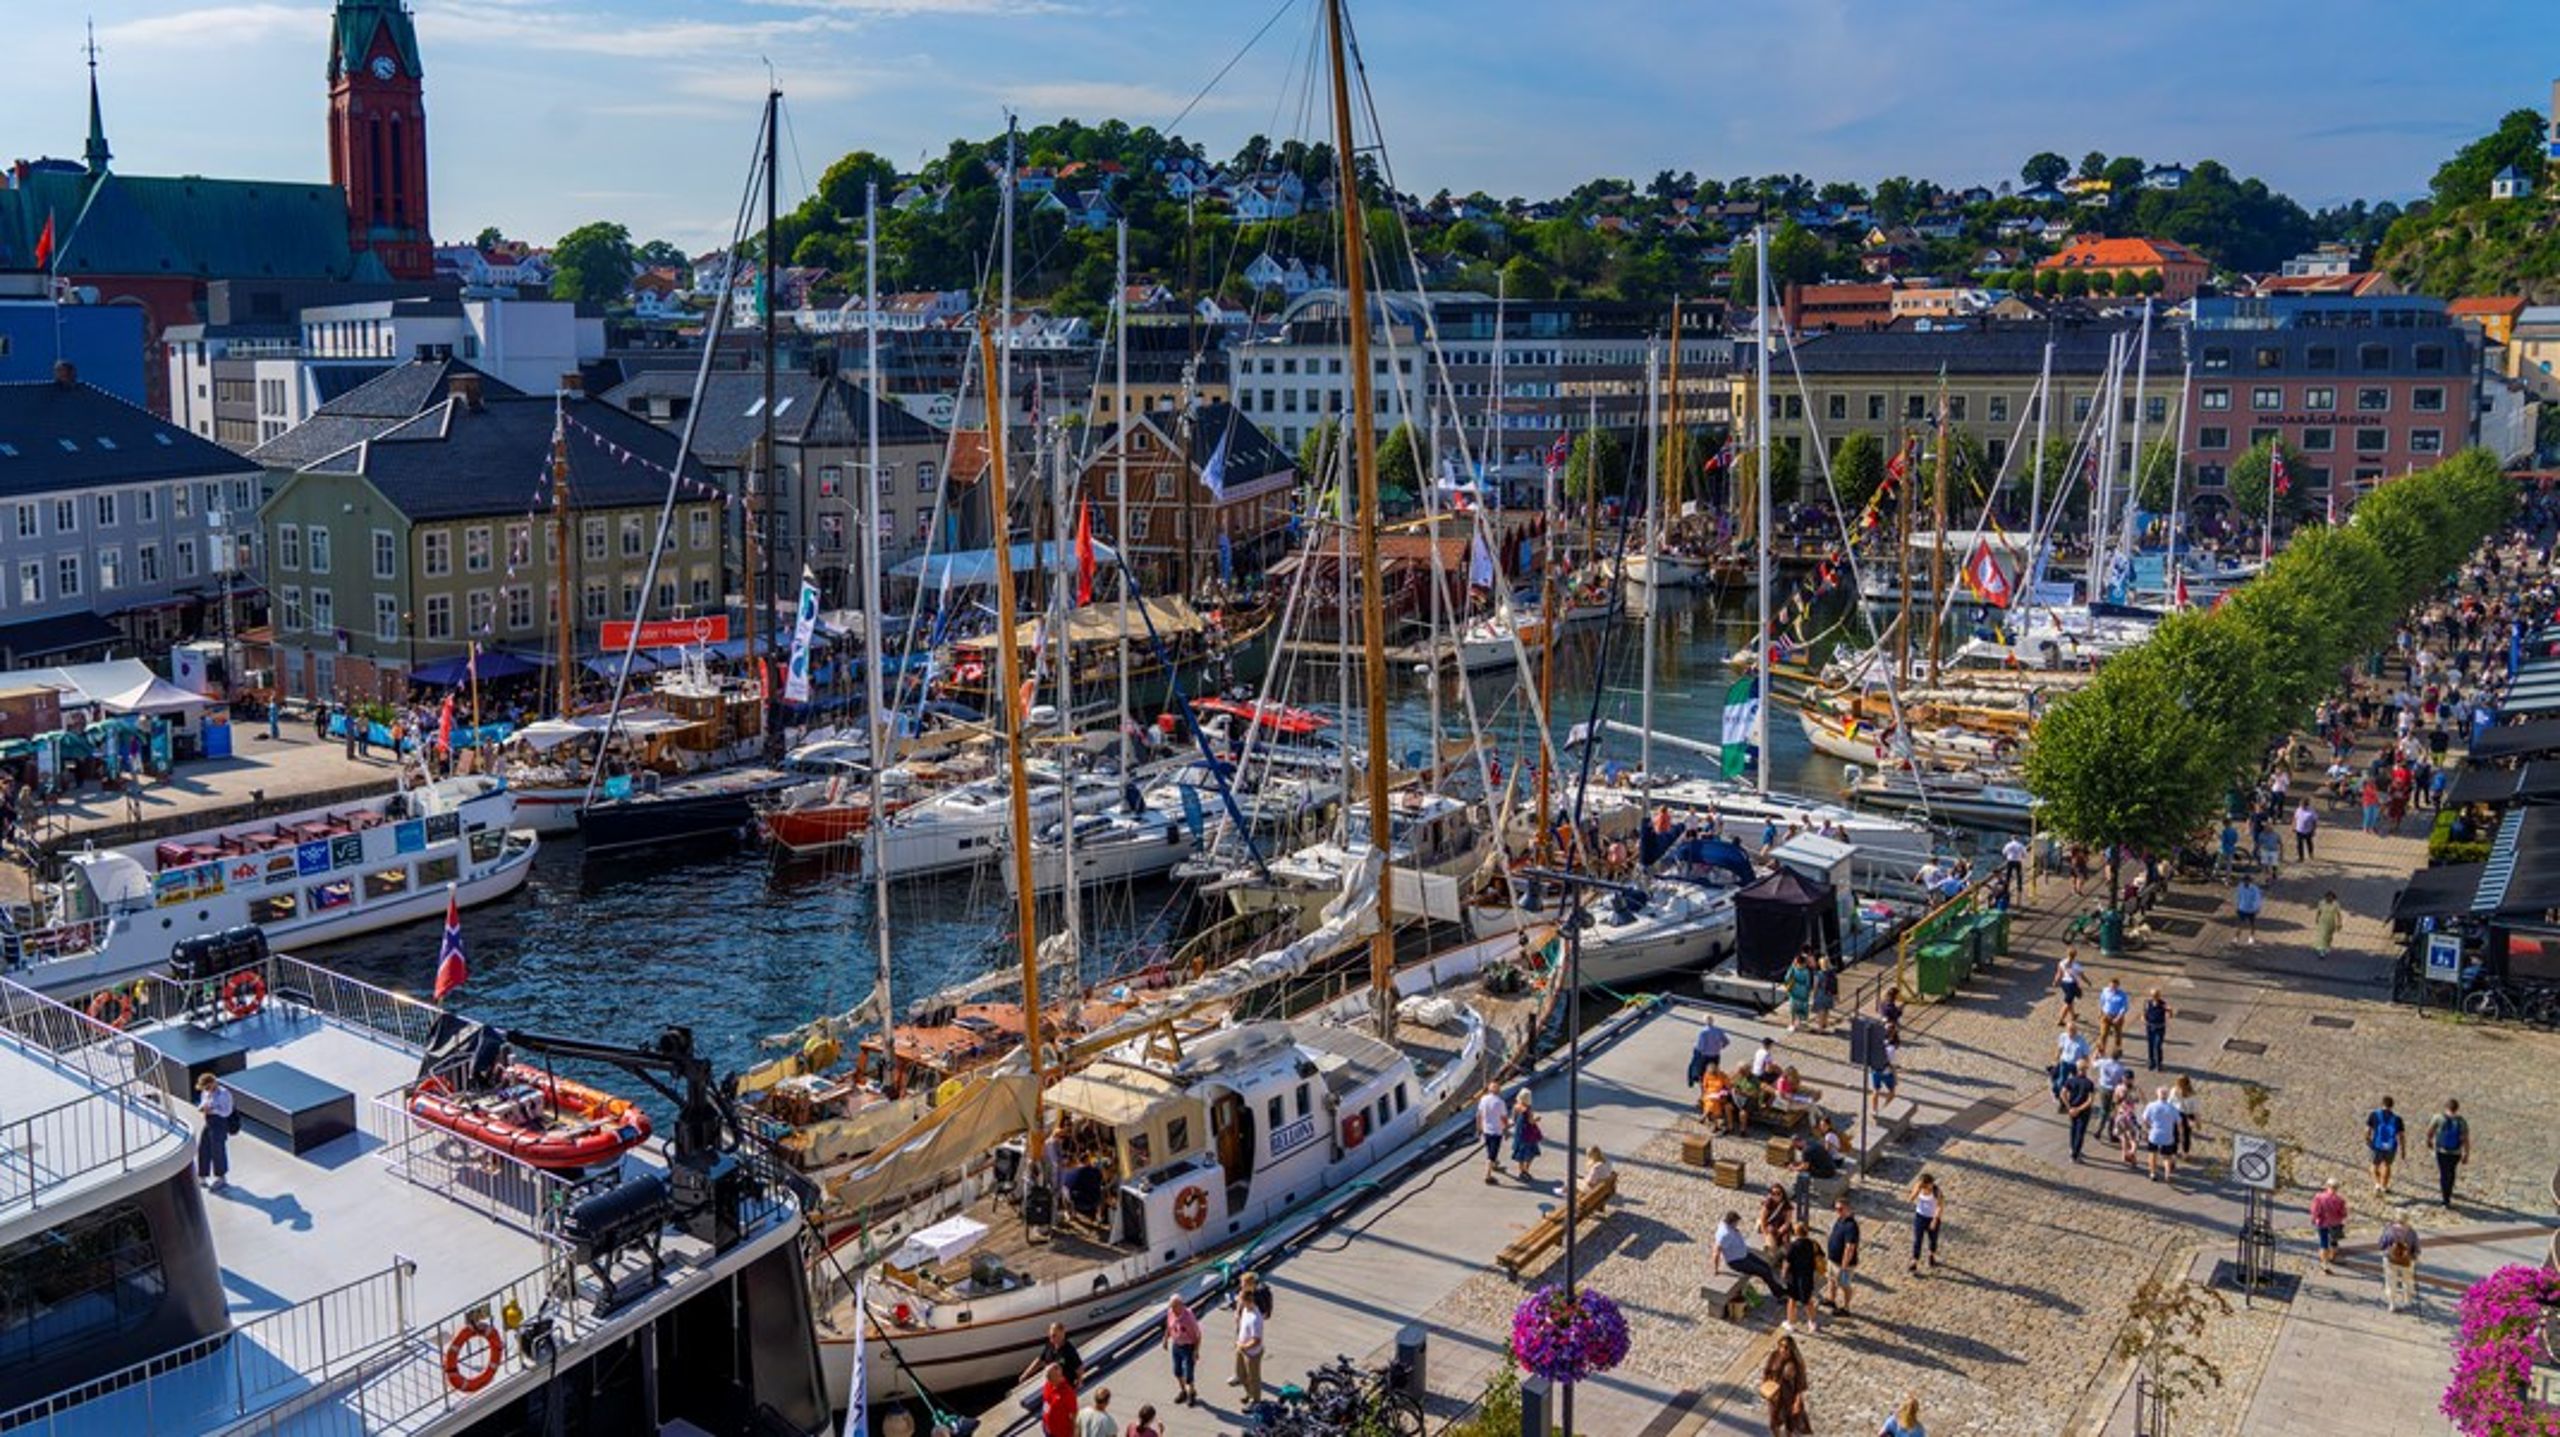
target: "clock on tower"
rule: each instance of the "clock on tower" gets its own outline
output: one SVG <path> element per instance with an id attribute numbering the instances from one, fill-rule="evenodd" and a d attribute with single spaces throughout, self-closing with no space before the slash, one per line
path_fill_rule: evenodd
<path id="1" fill-rule="evenodd" d="M 428 174 L 419 51 L 411 16 L 399 0 L 339 0 L 333 17 L 328 69 L 330 103 L 329 144 L 332 179 L 346 194 L 351 248 L 373 254 L 394 279 L 427 279 L 433 276 L 433 250 L 428 218 Z"/>

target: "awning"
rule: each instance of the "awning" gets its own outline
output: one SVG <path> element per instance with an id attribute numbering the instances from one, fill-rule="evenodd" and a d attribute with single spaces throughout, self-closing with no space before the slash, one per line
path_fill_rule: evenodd
<path id="1" fill-rule="evenodd" d="M 1196 632 L 1206 627 L 1205 621 L 1187 600 L 1177 597 L 1140 599 L 1127 611 L 1126 632 L 1133 643 L 1145 644 L 1151 623 L 1157 636 Z M 1068 634 L 1070 643 L 1106 642 L 1115 640 L 1123 633 L 1123 607 L 1118 601 L 1091 604 L 1072 611 Z M 1017 624 L 1017 645 L 1026 647 L 1038 640 L 1048 640 L 1043 620 L 1035 619 Z M 961 640 L 959 647 L 967 649 L 990 649 L 996 644 L 993 635 Z"/>
<path id="2" fill-rule="evenodd" d="M 1072 1113 L 1114 1126 L 1140 1121 L 1161 1104 L 1186 1097 L 1182 1089 L 1159 1074 L 1120 1064 L 1101 1064 L 1060 1079 L 1045 1096 L 1046 1102 L 1057 1111 Z"/>
<path id="3" fill-rule="evenodd" d="M 2560 751 L 2560 719 L 2544 719 L 2531 722 L 2493 727 L 2475 737 L 2468 750 L 2472 760 L 2533 756 Z M 2554 709 L 2560 712 L 2560 702 L 2555 702 Z"/>
<path id="4" fill-rule="evenodd" d="M 622 674 L 624 666 L 621 653 L 608 656 L 596 656 L 582 660 L 583 667 L 597 678 L 612 679 Z M 647 650 L 631 654 L 630 672 L 635 675 L 658 672 L 667 666 L 655 658 Z"/>
<path id="5" fill-rule="evenodd" d="M 121 642 L 125 636 L 118 627 L 93 612 L 83 611 L 0 626 L 0 651 L 16 662 Z"/>
<path id="6" fill-rule="evenodd" d="M 927 589 L 984 587 L 993 583 L 997 573 L 997 555 L 992 548 L 939 555 L 926 555 L 903 562 L 890 570 L 891 577 L 915 581 Z M 1044 565 L 1059 573 L 1071 572 L 1079 562 L 1076 547 L 1045 540 L 1036 545 L 1021 543 L 1010 545 L 1010 561 L 1017 575 L 1030 572 L 1036 565 Z M 1111 547 L 1096 540 L 1093 545 L 1097 564 L 1106 568 L 1116 565 L 1119 557 Z"/>
<path id="7" fill-rule="evenodd" d="M 2473 804 L 2503 806 L 2514 803 L 2560 803 L 2560 761 L 2545 760 L 2527 763 L 2515 768 L 2464 767 L 2453 776 L 2444 795 L 2445 805 L 2456 808 Z"/>
<path id="8" fill-rule="evenodd" d="M 2469 863 L 2432 867 L 2413 874 L 2408 885 L 2394 898 L 2389 917 L 2396 925 L 2431 917 L 2448 917 L 2470 913 L 2486 863 Z"/>
<path id="9" fill-rule="evenodd" d="M 2510 695 L 2499 703 L 2499 716 L 2503 719 L 2537 719 L 2560 713 L 2560 692 L 2545 691 L 2518 696 Z"/>
<path id="10" fill-rule="evenodd" d="M 477 678 L 484 683 L 516 678 L 540 672 L 543 664 L 506 650 L 495 649 L 479 652 L 476 663 Z M 423 665 L 411 672 L 411 683 L 431 687 L 455 687 L 471 682 L 474 664 L 471 655 L 465 654 Z"/>
<path id="11" fill-rule="evenodd" d="M 213 701 L 160 678 L 139 659 L 116 659 L 87 664 L 27 669 L 0 676 L 0 688 L 36 685 L 59 691 L 65 708 L 93 708 L 116 715 L 196 713 Z"/>
<path id="12" fill-rule="evenodd" d="M 2493 842 L 2471 910 L 2482 914 L 2536 912 L 2560 907 L 2560 808 L 2537 807 L 2516 809 L 2506 815 Z"/>

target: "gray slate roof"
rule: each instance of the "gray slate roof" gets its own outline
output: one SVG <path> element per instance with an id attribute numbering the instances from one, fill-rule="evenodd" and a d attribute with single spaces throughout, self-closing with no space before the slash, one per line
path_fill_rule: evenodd
<path id="1" fill-rule="evenodd" d="M 1195 471 L 1203 470 L 1224 436 L 1228 448 L 1224 484 L 1230 488 L 1294 468 L 1296 460 L 1249 418 L 1227 403 L 1201 404 L 1195 412 L 1187 445 L 1189 462 Z M 1148 420 L 1170 439 L 1180 440 L 1179 426 L 1173 415 L 1154 415 Z M 1117 425 L 1104 425 L 1096 432 L 1090 452 L 1103 453 L 1116 431 Z"/>
<path id="2" fill-rule="evenodd" d="M 450 393 L 450 383 L 455 375 L 478 375 L 485 396 L 517 396 L 522 392 L 462 361 L 447 358 L 412 360 L 378 372 L 322 405 L 309 419 L 249 451 L 249 459 L 269 468 L 295 470 L 369 439 L 443 402 Z"/>
<path id="3" fill-rule="evenodd" d="M 305 467 L 305 474 L 359 474 L 412 521 L 550 512 L 548 473 L 555 412 L 554 398 L 510 393 L 486 398 L 478 411 L 455 399 L 380 432 L 362 444 Z M 567 450 L 571 507 L 578 509 L 654 506 L 663 502 L 677 446 L 676 437 L 605 403 L 571 400 Z M 686 466 L 687 476 L 709 485 L 709 474 L 697 460 Z M 628 463 L 597 443 L 592 434 L 634 456 Z"/>
<path id="4" fill-rule="evenodd" d="M 847 375 L 822 378 L 803 372 L 776 372 L 774 425 L 777 445 L 830 445 L 862 442 L 866 434 L 866 390 Z M 706 464 L 726 470 L 744 464 L 763 432 L 763 371 L 716 371 L 707 378 L 693 450 Z M 692 368 L 643 372 L 603 396 L 608 404 L 631 411 L 652 397 L 690 398 L 697 375 Z M 940 430 L 885 397 L 880 402 L 880 438 L 882 445 L 943 444 L 947 436 Z M 668 420 L 669 429 L 681 430 L 682 419 Z"/>
<path id="5" fill-rule="evenodd" d="M 1994 324 L 1926 331 L 1839 331 L 1805 337 L 1796 343 L 1792 363 L 1784 350 L 1773 349 L 1772 372 L 1782 376 L 1799 367 L 1805 374 L 1936 374 L 1942 367 L 1951 375 L 2034 375 L 2039 371 L 2048 337 L 2054 342 L 2053 369 L 2056 374 L 2098 374 L 2105 370 L 2111 336 L 2128 326 L 2051 326 L 2029 323 L 2016 325 Z M 2175 374 L 2181 361 L 2181 331 L 2156 323 L 2151 338 L 2151 372 Z M 1737 369 L 1748 361 L 1738 354 Z"/>
<path id="6" fill-rule="evenodd" d="M 231 451 L 179 428 L 113 395 L 82 382 L 61 383 L 50 380 L 0 384 L 0 496 L 22 497 L 69 489 L 176 479 L 255 474 L 257 467 Z"/>

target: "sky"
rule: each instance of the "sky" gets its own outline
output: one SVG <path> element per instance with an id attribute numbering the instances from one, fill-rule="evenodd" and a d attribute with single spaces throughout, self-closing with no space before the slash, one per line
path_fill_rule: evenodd
<path id="1" fill-rule="evenodd" d="M 2159 0 L 2135 6 L 2108 0 L 1354 0 L 1353 23 L 1395 177 L 1404 190 L 1546 197 L 1598 175 L 1797 173 L 1869 183 L 1894 174 L 1995 185 L 2037 150 L 2225 162 L 2310 204 L 2419 195 L 2437 162 L 2514 107 L 2544 108 L 2560 66 L 2560 7 L 2549 0 Z M 700 250 L 725 238 L 744 178 L 769 62 L 787 97 L 781 191 L 788 205 L 841 153 L 867 147 L 907 169 L 957 136 L 1000 133 L 1003 113 L 1171 126 L 1221 159 L 1252 133 L 1323 139 L 1327 124 L 1310 56 L 1321 31 L 1315 0 L 412 0 L 425 64 L 433 215 L 439 239 L 466 239 L 485 224 L 542 243 L 599 217 Z M 108 136 L 122 172 L 325 180 L 327 0 L 93 0 Z M 78 155 L 86 128 L 81 8 L 8 0 L 17 73 L 0 93 L 0 158 Z"/>

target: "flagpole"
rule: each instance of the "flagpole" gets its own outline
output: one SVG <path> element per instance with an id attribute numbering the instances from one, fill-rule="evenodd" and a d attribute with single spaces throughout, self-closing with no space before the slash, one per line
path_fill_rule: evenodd
<path id="1" fill-rule="evenodd" d="M 2190 357 L 2183 366 L 2180 387 L 2180 399 L 2173 455 L 2171 504 L 2167 521 L 2167 535 L 2164 562 L 2164 587 L 2174 586 L 2177 578 L 2177 550 L 2181 512 L 2185 427 L 2191 402 L 2193 361 Z M 2175 603 L 2175 589 L 2172 588 L 2173 607 L 2184 608 L 2183 604 Z"/>
<path id="2" fill-rule="evenodd" d="M 1646 366 L 1648 446 L 1645 607 L 1643 622 L 1643 679 L 1641 687 L 1640 742 L 1639 762 L 1648 809 L 1651 785 L 1654 718 L 1654 671 L 1657 659 L 1660 555 L 1659 547 L 1660 451 L 1662 440 L 1659 379 L 1661 353 L 1658 346 L 1648 345 Z"/>
<path id="3" fill-rule="evenodd" d="M 1756 446 L 1758 577 L 1757 614 L 1761 631 L 1756 666 L 1756 694 L 1757 786 L 1764 794 L 1768 789 L 1768 700 L 1771 678 L 1771 650 L 1775 636 L 1772 615 L 1772 484 L 1770 466 L 1770 371 L 1768 315 L 1770 300 L 1766 225 L 1757 225 L 1754 232 L 1757 327 L 1754 431 Z"/>
<path id="4" fill-rule="evenodd" d="M 890 725 L 884 722 L 883 639 L 880 619 L 882 545 L 879 529 L 881 482 L 879 429 L 880 347 L 880 310 L 877 271 L 877 181 L 866 184 L 865 217 L 866 367 L 866 494 L 859 510 L 862 526 L 864 645 L 863 663 L 866 711 L 866 776 L 869 804 L 865 825 L 877 825 L 886 817 L 883 772 L 891 748 Z M 873 862 L 873 929 L 877 951 L 876 998 L 881 1031 L 888 1035 L 893 1027 L 890 880 L 884 864 Z M 947 591 L 949 565 L 944 568 Z"/>

